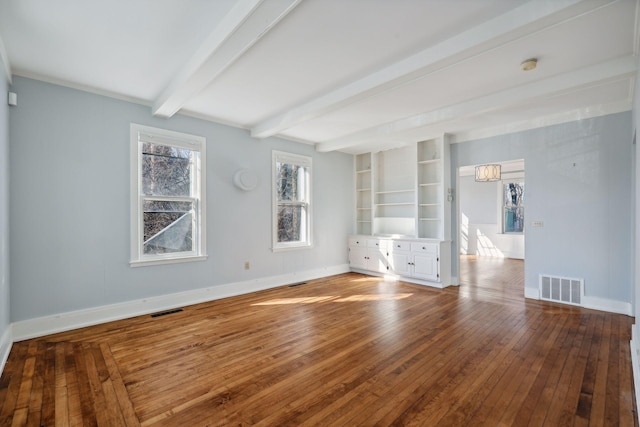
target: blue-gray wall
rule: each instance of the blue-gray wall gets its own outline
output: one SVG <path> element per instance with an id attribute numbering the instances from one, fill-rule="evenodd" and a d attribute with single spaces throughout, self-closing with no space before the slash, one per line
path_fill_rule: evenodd
<path id="1" fill-rule="evenodd" d="M 0 340 L 8 329 L 10 322 L 10 296 L 9 229 L 9 108 L 6 101 L 9 88 L 1 57 L 0 60 L 0 93 Z"/>
<path id="2" fill-rule="evenodd" d="M 200 288 L 347 264 L 346 236 L 353 230 L 353 156 L 340 153 L 316 153 L 313 147 L 274 138 L 263 141 L 252 139 L 247 131 L 180 115 L 167 119 L 153 118 L 148 107 L 16 76 L 11 89 L 19 94 L 19 106 L 10 110 L 11 152 L 11 320 L 15 321 Z M 199 135 L 207 137 L 207 261 L 135 268 L 129 266 L 130 177 L 129 126 L 131 122 Z M 313 156 L 313 196 L 314 248 L 274 253 L 271 249 L 271 153 L 273 149 Z M 249 168 L 257 172 L 260 182 L 256 190 L 245 193 L 232 185 L 233 173 L 241 168 Z M 251 262 L 251 270 L 244 270 L 244 261 Z"/>
<path id="3" fill-rule="evenodd" d="M 632 126 L 631 112 L 622 113 L 451 145 L 452 182 L 455 187 L 458 167 L 491 162 L 524 159 L 526 167 L 526 201 L 525 284 L 527 288 L 538 289 L 538 274 L 550 274 L 585 279 L 585 295 L 631 303 L 634 255 L 632 234 L 634 219 L 633 213 Z M 458 236 L 456 211 L 452 208 L 452 236 Z M 453 274 L 457 274 L 457 258 L 453 244 Z M 544 227 L 533 228 L 530 221 L 544 221 Z"/>

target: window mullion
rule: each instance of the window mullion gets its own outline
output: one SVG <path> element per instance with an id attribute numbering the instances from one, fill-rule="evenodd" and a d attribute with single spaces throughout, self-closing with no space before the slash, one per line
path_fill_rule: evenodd
<path id="1" fill-rule="evenodd" d="M 146 201 L 146 200 L 151 201 L 159 201 L 180 202 L 194 202 L 198 200 L 198 197 L 176 196 L 151 196 L 141 195 L 141 198 Z"/>

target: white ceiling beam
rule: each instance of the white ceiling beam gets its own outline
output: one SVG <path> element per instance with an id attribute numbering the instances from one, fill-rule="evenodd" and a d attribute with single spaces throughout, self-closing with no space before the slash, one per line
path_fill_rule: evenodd
<path id="1" fill-rule="evenodd" d="M 506 106 L 520 104 L 529 100 L 583 87 L 602 83 L 604 81 L 630 75 L 637 71 L 637 58 L 632 55 L 588 67 L 572 72 L 536 81 L 432 111 L 408 117 L 353 133 L 349 135 L 320 143 L 316 145 L 316 151 L 325 152 L 344 149 L 365 143 L 382 139 L 388 140 L 401 133 L 431 126 L 500 109 Z"/>
<path id="2" fill-rule="evenodd" d="M 299 4 L 301 0 L 239 0 L 222 21 L 205 40 L 196 52 L 177 73 L 155 102 L 152 108 L 153 115 L 164 117 L 170 117 L 182 108 L 194 94 L 200 92 L 250 48 L 292 10 Z"/>
<path id="3" fill-rule="evenodd" d="M 507 43 L 548 26 L 567 20 L 611 2 L 613 0 L 599 0 L 595 2 L 582 0 L 534 0 L 409 57 L 336 89 L 324 95 L 290 109 L 284 113 L 270 118 L 252 127 L 251 134 L 257 138 L 267 138 L 308 120 L 313 119 L 334 110 L 375 95 L 388 89 L 418 78 L 471 56 Z"/>
<path id="4" fill-rule="evenodd" d="M 628 111 L 632 108 L 632 101 L 628 99 L 615 101 L 609 103 L 583 106 L 570 110 L 557 113 L 540 116 L 525 120 L 521 120 L 500 125 L 460 132 L 456 132 L 450 143 L 457 143 L 475 140 L 528 130 L 542 127 L 546 127 L 569 122 L 588 119 L 605 115 L 615 114 Z"/>

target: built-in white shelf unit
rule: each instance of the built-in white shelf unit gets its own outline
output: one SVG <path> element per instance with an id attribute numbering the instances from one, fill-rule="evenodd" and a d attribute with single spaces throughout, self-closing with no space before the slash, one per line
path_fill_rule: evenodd
<path id="1" fill-rule="evenodd" d="M 422 141 L 398 148 L 374 153 L 364 153 L 355 156 L 356 204 L 356 233 L 360 235 L 389 236 L 398 236 L 444 240 L 450 240 L 450 224 L 449 215 L 444 214 L 450 209 L 450 166 L 448 137 L 445 135 L 438 138 Z"/>

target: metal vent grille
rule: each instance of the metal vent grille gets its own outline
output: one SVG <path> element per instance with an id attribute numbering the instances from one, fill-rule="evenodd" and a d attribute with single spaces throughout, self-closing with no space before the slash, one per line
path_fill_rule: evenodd
<path id="1" fill-rule="evenodd" d="M 582 304 L 584 293 L 584 280 L 582 279 L 545 275 L 540 275 L 540 295 L 542 300 L 557 302 L 581 306 Z"/>

